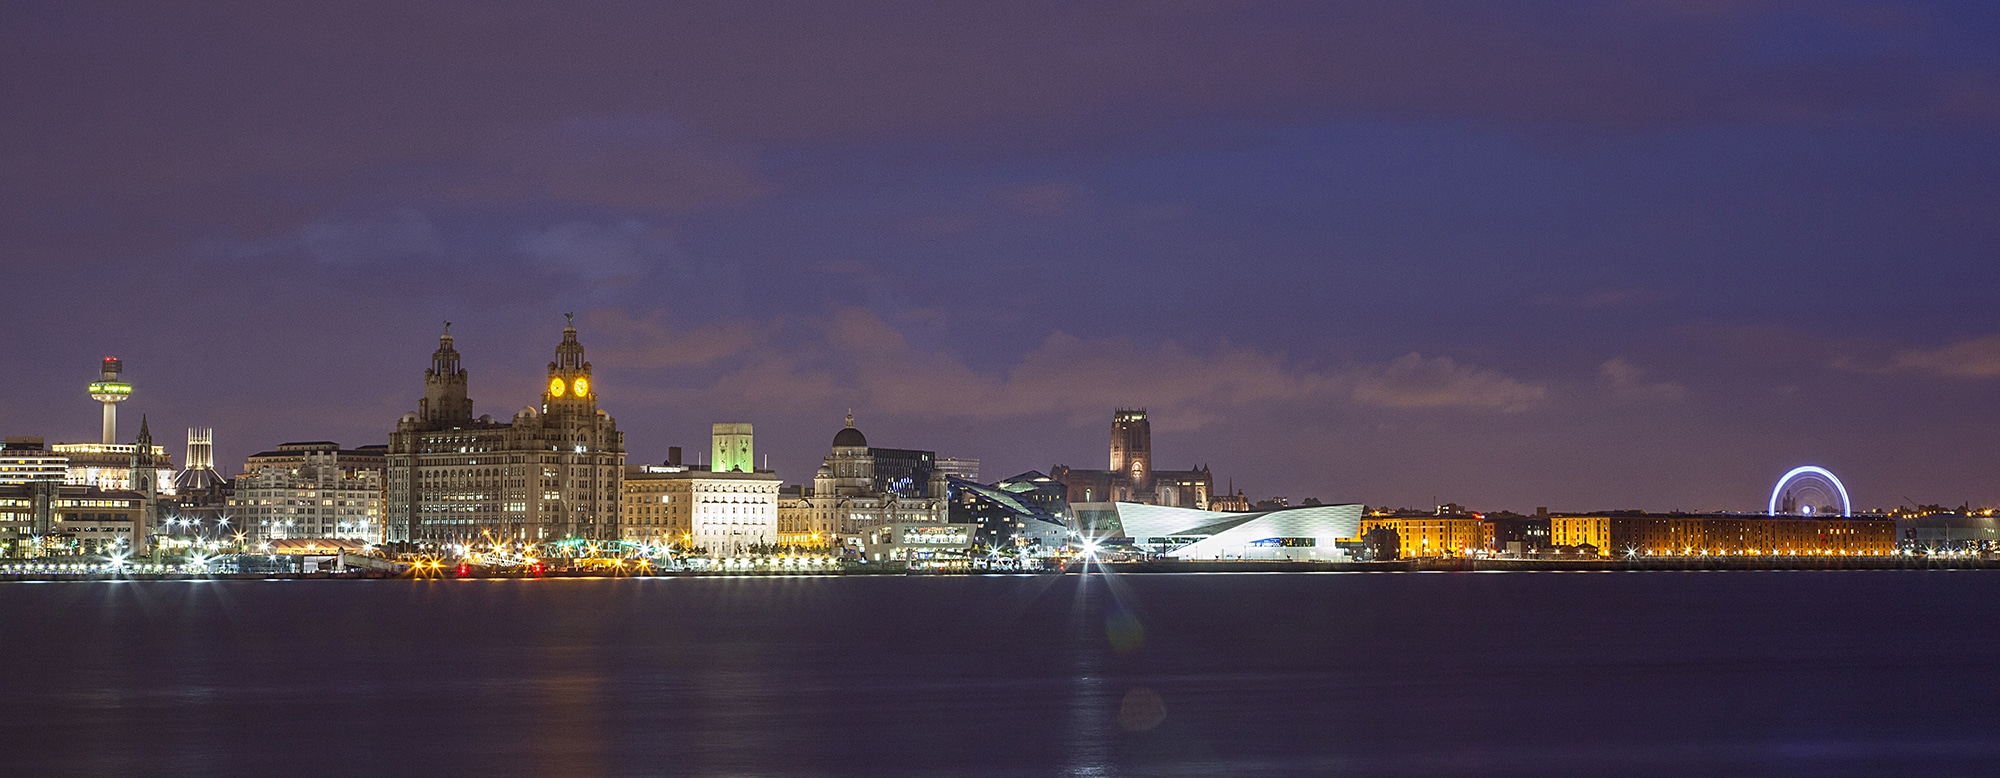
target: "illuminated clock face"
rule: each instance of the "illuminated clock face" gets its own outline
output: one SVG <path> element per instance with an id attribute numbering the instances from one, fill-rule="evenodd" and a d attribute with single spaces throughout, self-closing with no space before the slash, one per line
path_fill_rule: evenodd
<path id="1" fill-rule="evenodd" d="M 590 386 L 588 378 L 578 377 L 573 381 L 573 389 L 575 394 L 580 397 L 588 395 Z"/>
<path id="2" fill-rule="evenodd" d="M 551 378 L 549 385 L 549 392 L 551 396 L 560 397 L 564 395 L 566 386 L 565 382 L 560 378 Z"/>

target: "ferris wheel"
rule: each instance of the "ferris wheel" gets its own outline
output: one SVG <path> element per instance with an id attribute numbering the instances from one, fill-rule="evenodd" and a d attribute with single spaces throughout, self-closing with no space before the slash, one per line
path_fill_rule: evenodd
<path id="1" fill-rule="evenodd" d="M 1796 468 L 1788 472 L 1777 482 L 1771 494 L 1767 511 L 1768 515 L 1829 515 L 1837 511 L 1840 516 L 1850 516 L 1852 508 L 1848 493 L 1841 481 L 1831 472 L 1824 468 L 1810 465 Z"/>

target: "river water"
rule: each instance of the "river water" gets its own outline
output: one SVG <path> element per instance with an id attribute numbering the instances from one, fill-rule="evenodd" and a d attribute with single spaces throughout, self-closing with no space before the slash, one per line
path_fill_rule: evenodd
<path id="1" fill-rule="evenodd" d="M 1796 572 L 1196 574 L 1034 576 L 171 582 L 0 584 L 2 774 L 757 775 L 1881 775 L 2000 774 L 2000 571 L 1803 571 Z"/>

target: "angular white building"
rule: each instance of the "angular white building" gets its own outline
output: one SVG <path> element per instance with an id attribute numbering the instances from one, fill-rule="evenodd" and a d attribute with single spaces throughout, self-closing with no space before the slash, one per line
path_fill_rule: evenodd
<path id="1" fill-rule="evenodd" d="M 1281 559 L 1298 560 L 1335 560 L 1348 558 L 1338 543 L 1358 540 L 1363 509 L 1360 504 L 1314 505 L 1248 513 L 1224 512 L 1120 502 L 1071 504 L 1079 533 L 1089 539 L 1130 538 L 1135 548 L 1169 558 L 1189 560 Z"/>

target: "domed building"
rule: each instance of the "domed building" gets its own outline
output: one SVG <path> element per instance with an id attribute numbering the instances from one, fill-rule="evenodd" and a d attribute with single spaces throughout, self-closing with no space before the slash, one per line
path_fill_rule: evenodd
<path id="1" fill-rule="evenodd" d="M 816 472 L 810 489 L 780 497 L 778 512 L 780 544 L 800 546 L 828 546 L 858 535 L 871 526 L 905 523 L 946 523 L 948 515 L 948 480 L 946 474 L 934 467 L 935 455 L 929 451 L 873 448 L 848 414 L 845 426 L 834 435 L 828 454 Z"/>

